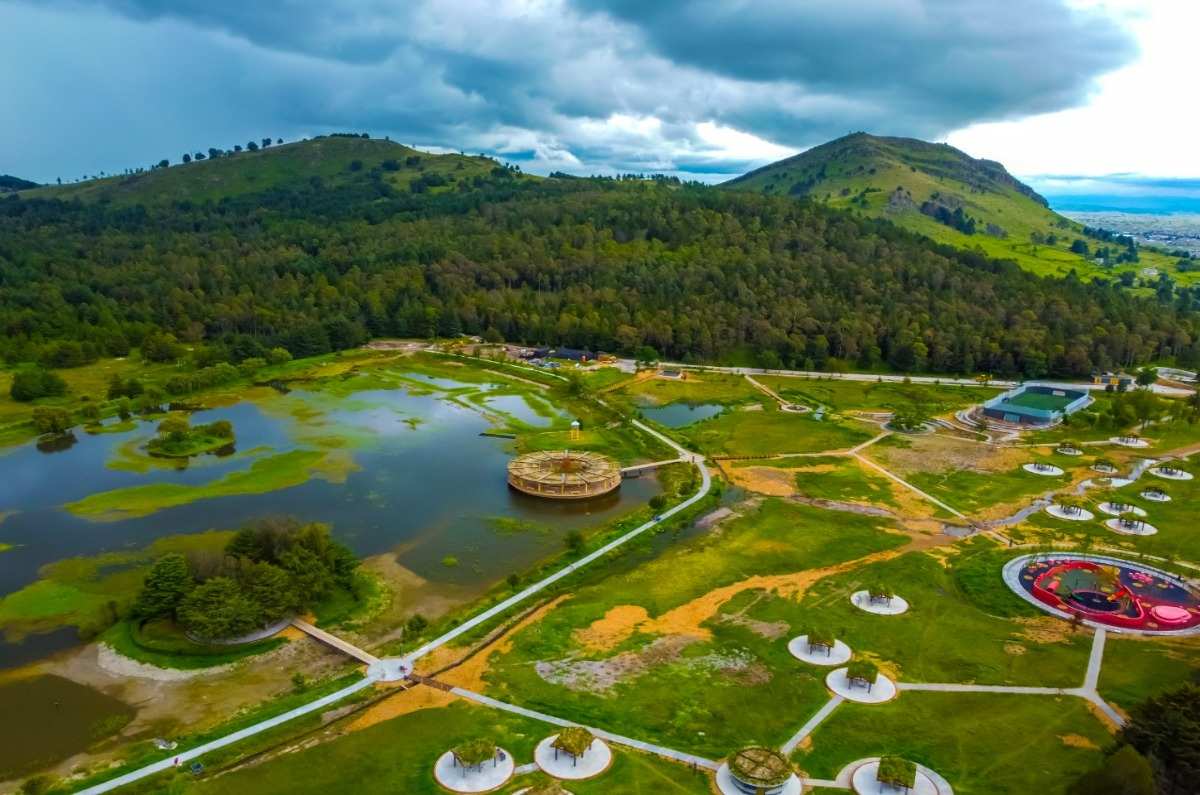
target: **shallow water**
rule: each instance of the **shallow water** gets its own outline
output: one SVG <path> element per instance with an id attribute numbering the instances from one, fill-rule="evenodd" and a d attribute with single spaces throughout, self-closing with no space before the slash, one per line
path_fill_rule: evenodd
<path id="1" fill-rule="evenodd" d="M 664 426 L 673 428 L 682 427 L 720 414 L 726 408 L 721 404 L 691 404 L 683 402 L 678 402 L 663 406 L 643 407 L 639 410 L 645 417 Z"/>
<path id="2" fill-rule="evenodd" d="M 256 518 L 281 514 L 332 524 L 334 533 L 362 557 L 394 550 L 400 563 L 428 579 L 481 591 L 500 578 L 562 548 L 567 530 L 598 524 L 641 504 L 659 491 L 654 478 L 629 479 L 617 492 L 595 500 L 563 503 L 541 500 L 509 490 L 504 477 L 512 442 L 480 435 L 491 426 L 481 412 L 423 390 L 366 390 L 342 399 L 297 390 L 260 405 L 248 402 L 192 414 L 193 424 L 225 419 L 234 423 L 238 453 L 228 457 L 202 456 L 184 470 L 153 468 L 146 472 L 119 471 L 105 466 L 132 440 L 151 438 L 155 423 L 145 422 L 135 431 L 91 436 L 81 431 L 72 449 L 47 455 L 30 443 L 0 458 L 0 513 L 10 514 L 0 522 L 0 540 L 15 546 L 2 554 L 0 593 L 10 593 L 35 580 L 40 566 L 67 557 L 143 547 L 161 536 L 237 527 Z M 97 492 L 150 483 L 202 484 L 247 467 L 261 456 L 312 447 L 315 438 L 347 444 L 357 467 L 341 484 L 315 478 L 295 487 L 262 494 L 205 499 L 135 518 L 104 523 L 73 515 L 61 506 Z M 31 637 L 24 647 L 0 642 L 0 668 L 28 662 L 34 649 L 52 651 L 70 643 L 63 633 Z M 532 424 L 549 423 L 516 395 L 486 396 L 486 404 Z M 438 378 L 436 386 L 449 389 L 471 386 Z M 447 555 L 458 559 L 455 566 L 443 565 Z M 495 519 L 511 520 L 499 527 Z"/>
<path id="3" fill-rule="evenodd" d="M 134 710 L 128 705 L 99 691 L 57 676 L 38 676 L 0 683 L 0 703 L 4 703 L 6 720 L 0 721 L 0 780 L 14 778 L 83 750 L 96 741 L 112 734 L 132 717 Z"/>

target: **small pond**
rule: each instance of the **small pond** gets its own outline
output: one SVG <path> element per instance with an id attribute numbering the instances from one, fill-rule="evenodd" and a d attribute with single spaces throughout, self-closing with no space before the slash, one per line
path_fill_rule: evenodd
<path id="1" fill-rule="evenodd" d="M 664 426 L 673 428 L 682 427 L 718 415 L 725 409 L 724 405 L 715 403 L 693 404 L 682 402 L 678 402 L 660 406 L 653 406 L 639 407 L 642 414 L 647 418 Z"/>

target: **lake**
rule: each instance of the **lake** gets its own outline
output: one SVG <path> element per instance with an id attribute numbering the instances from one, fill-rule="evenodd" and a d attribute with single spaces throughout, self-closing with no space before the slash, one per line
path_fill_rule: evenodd
<path id="1" fill-rule="evenodd" d="M 724 405 L 715 403 L 693 404 L 682 402 L 677 402 L 662 406 L 652 406 L 638 407 L 642 414 L 647 418 L 664 426 L 674 428 L 682 427 L 718 415 L 725 409 Z"/>
<path id="2" fill-rule="evenodd" d="M 566 531 L 600 524 L 649 500 L 660 489 L 654 477 L 627 480 L 618 491 L 595 500 L 563 502 L 541 500 L 509 490 L 505 477 L 512 441 L 480 435 L 493 426 L 481 411 L 434 389 L 482 388 L 446 379 L 424 379 L 431 388 L 370 389 L 339 398 L 304 390 L 264 395 L 226 407 L 195 412 L 193 424 L 230 420 L 238 438 L 233 456 L 202 456 L 180 470 L 138 458 L 137 449 L 153 435 L 156 422 L 139 422 L 133 431 L 92 435 L 77 429 L 77 442 L 68 449 L 46 454 L 32 442 L 0 456 L 0 540 L 14 547 L 0 554 L 0 593 L 10 593 L 36 580 L 40 566 L 66 557 L 140 548 L 162 536 L 236 527 L 262 517 L 284 514 L 329 523 L 338 537 L 362 557 L 393 551 L 401 564 L 434 583 L 452 583 L 476 594 L 508 574 L 562 549 Z M 253 462 L 279 453 L 315 447 L 353 458 L 343 483 L 314 477 L 284 490 L 203 499 L 140 516 L 103 521 L 73 514 L 62 506 L 98 492 L 156 483 L 200 486 L 248 469 Z M 69 632 L 30 637 L 25 646 L 0 642 L 0 667 L 13 666 L 77 642 Z M 504 412 L 530 425 L 545 425 L 554 420 L 532 410 L 522 397 L 483 387 L 478 399 L 487 412 Z M 457 559 L 457 566 L 443 565 L 447 555 Z"/>

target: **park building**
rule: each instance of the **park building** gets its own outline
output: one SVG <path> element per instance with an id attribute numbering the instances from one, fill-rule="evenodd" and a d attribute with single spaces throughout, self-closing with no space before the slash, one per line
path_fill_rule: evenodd
<path id="1" fill-rule="evenodd" d="M 1020 386 L 987 401 L 982 405 L 982 413 L 987 418 L 1014 425 L 1037 427 L 1047 427 L 1060 423 L 1063 417 L 1075 413 L 1093 401 L 1086 389 L 1063 386 L 1038 384 L 1029 384 Z"/>

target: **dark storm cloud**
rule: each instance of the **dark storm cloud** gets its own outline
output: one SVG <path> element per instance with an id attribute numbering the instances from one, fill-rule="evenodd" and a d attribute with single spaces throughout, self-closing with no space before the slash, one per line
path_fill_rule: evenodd
<path id="1" fill-rule="evenodd" d="M 229 145 L 240 138 L 269 134 L 290 138 L 341 129 L 367 130 L 419 145 L 481 151 L 530 162 L 536 168 L 594 172 L 663 170 L 707 175 L 730 174 L 854 129 L 933 138 L 972 122 L 1058 109 L 1079 103 L 1097 75 L 1131 58 L 1129 36 L 1107 18 L 1067 9 L 1057 0 L 884 0 L 772 2 L 441 0 L 283 0 L 260 2 L 208 0 L 0 0 L 0 27 L 11 31 L 11 45 L 0 49 L 0 86 L 26 125 L 0 130 L 0 169 L 46 178 L 67 162 L 66 174 L 102 162 L 134 165 L 186 148 Z M 30 159 L 29 169 L 10 159 L 13 150 Z"/>
<path id="2" fill-rule="evenodd" d="M 745 3 L 705 0 L 578 0 L 580 6 L 636 25 L 656 50 L 674 62 L 746 81 L 793 84 L 814 95 L 829 94 L 858 100 L 857 108 L 834 109 L 828 114 L 738 114 L 739 121 L 788 140 L 789 128 L 805 134 L 807 125 L 825 126 L 832 135 L 849 126 L 875 126 L 888 119 L 899 120 L 905 130 L 934 135 L 973 122 L 1057 110 L 1082 101 L 1095 76 L 1124 64 L 1135 53 L 1131 37 L 1104 16 L 1067 9 L 1060 0 L 820 0 Z"/>

